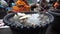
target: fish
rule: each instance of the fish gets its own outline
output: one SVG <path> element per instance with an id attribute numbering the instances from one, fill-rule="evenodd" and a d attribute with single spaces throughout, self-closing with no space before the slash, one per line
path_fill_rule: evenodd
<path id="1" fill-rule="evenodd" d="M 23 19 L 31 17 L 30 15 L 26 15 L 20 18 L 18 19 Z"/>

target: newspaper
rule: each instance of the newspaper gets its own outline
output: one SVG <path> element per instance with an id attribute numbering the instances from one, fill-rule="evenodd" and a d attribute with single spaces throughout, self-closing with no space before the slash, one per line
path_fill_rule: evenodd
<path id="1" fill-rule="evenodd" d="M 0 29 L 3 28 L 9 28 L 9 26 L 4 26 L 3 19 L 0 19 Z"/>

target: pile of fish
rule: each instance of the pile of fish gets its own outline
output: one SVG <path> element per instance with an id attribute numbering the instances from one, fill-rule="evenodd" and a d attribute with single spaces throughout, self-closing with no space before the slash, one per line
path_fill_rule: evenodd
<path id="1" fill-rule="evenodd" d="M 49 17 L 46 15 L 42 13 L 41 14 L 35 13 L 37 14 L 26 14 L 22 13 L 19 13 L 15 14 L 13 18 L 9 19 L 12 21 L 13 21 L 17 22 L 26 27 L 32 27 L 41 26 L 39 27 L 46 25 L 48 22 L 49 24 Z"/>

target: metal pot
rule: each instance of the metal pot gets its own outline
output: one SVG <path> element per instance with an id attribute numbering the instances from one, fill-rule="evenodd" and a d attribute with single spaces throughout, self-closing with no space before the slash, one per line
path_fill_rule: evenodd
<path id="1" fill-rule="evenodd" d="M 50 13 L 54 16 L 55 20 L 54 18 L 54 23 L 52 25 L 52 29 L 58 32 L 60 32 L 60 10 L 58 9 L 53 10 L 51 11 L 50 9 L 49 13 Z"/>

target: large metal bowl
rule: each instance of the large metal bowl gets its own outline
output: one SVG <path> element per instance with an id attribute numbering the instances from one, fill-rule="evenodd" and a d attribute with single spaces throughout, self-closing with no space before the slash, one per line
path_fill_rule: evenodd
<path id="1" fill-rule="evenodd" d="M 44 27 L 48 26 L 48 24 L 52 23 L 54 19 L 54 18 L 51 14 L 47 13 L 43 13 L 48 16 L 50 21 L 48 22 L 50 23 L 47 23 L 43 26 L 41 24 L 40 28 L 38 25 L 36 28 L 31 27 L 29 28 L 26 27 L 20 28 L 24 25 L 20 25 L 20 23 L 15 22 L 8 20 L 11 18 L 15 15 L 15 13 L 11 13 L 7 15 L 6 15 L 3 20 L 5 24 L 11 27 L 11 29 L 12 27 L 15 32 L 15 29 L 25 32 L 26 30 L 26 33 L 30 32 L 28 33 L 33 33 L 38 34 L 40 32 L 41 28 Z M 25 14 L 35 14 L 39 12 L 37 12 L 25 12 Z M 36 33 L 37 31 L 38 33 Z M 43 29 L 44 29 L 45 28 L 43 28 Z"/>

